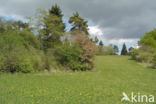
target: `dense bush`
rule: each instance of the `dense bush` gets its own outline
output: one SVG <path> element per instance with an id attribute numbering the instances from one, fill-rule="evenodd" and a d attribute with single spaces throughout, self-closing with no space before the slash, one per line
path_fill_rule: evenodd
<path id="1" fill-rule="evenodd" d="M 69 42 L 65 42 L 62 46 L 57 46 L 55 49 L 55 54 L 56 58 L 59 63 L 60 64 L 64 66 L 68 69 L 77 70 L 79 70 L 83 68 L 83 66 L 80 60 L 81 50 L 76 44 L 70 44 Z"/>
<path id="2" fill-rule="evenodd" d="M 87 35 L 86 35 L 82 33 L 80 34 L 74 35 L 71 40 L 69 40 L 65 41 L 63 45 L 61 46 L 57 46 L 55 49 L 55 54 L 56 58 L 59 63 L 60 64 L 64 66 L 65 66 L 66 69 L 79 70 L 91 70 L 93 67 L 94 63 L 93 59 L 95 54 L 97 50 L 97 48 L 90 40 Z"/>
<path id="3" fill-rule="evenodd" d="M 133 51 L 131 53 L 132 59 L 136 60 L 140 62 L 151 63 L 153 58 L 153 55 L 155 52 L 156 51 L 151 48 L 146 46 L 143 46 L 139 49 L 133 49 Z"/>
<path id="4" fill-rule="evenodd" d="M 81 50 L 81 53 L 79 57 L 80 59 L 81 64 L 82 62 L 81 69 L 82 70 L 91 70 L 93 68 L 94 64 L 94 57 L 97 52 L 97 46 L 95 46 L 93 42 L 90 40 L 88 36 L 82 33 L 80 34 L 78 34 L 73 37 L 72 42 L 78 45 Z"/>
<path id="5" fill-rule="evenodd" d="M 22 34 L 18 32 L 14 32 L 12 31 L 4 34 L 0 34 L 0 56 L 1 60 L 0 65 L 0 71 L 17 72 L 30 72 L 39 70 L 43 68 L 44 66 L 42 59 L 43 53 L 32 46 L 29 41 L 36 39 L 31 35 L 34 35 L 30 33 L 29 35 L 27 34 L 29 36 L 31 37 L 27 38 L 27 39 L 21 35 Z M 32 37 L 34 38 L 32 40 L 31 36 Z"/>
<path id="6" fill-rule="evenodd" d="M 113 45 L 105 46 L 100 46 L 99 44 L 98 49 L 97 55 L 115 55 L 119 52 L 117 50 L 116 52 L 116 48 L 115 50 Z M 115 47 L 116 47 L 116 46 L 115 45 Z"/>

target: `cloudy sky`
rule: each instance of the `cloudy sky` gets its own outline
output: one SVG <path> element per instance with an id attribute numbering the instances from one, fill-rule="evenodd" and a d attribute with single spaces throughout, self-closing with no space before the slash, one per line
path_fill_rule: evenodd
<path id="1" fill-rule="evenodd" d="M 37 8 L 41 8 L 48 9 L 54 4 L 57 3 L 62 9 L 64 15 L 65 21 L 74 13 L 72 12 L 78 11 L 82 17 L 88 20 L 89 22 L 89 26 L 90 32 L 92 36 L 97 35 L 102 40 L 107 43 L 114 43 L 121 44 L 125 41 L 128 45 L 132 45 L 137 43 L 138 39 L 144 35 L 144 34 L 152 29 L 156 28 L 156 0 L 0 0 L 0 15 L 3 16 L 10 17 L 18 19 L 21 19 L 26 16 L 32 16 L 35 12 Z"/>

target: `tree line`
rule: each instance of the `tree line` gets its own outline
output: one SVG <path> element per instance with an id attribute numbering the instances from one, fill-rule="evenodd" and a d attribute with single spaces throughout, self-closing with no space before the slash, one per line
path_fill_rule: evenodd
<path id="1" fill-rule="evenodd" d="M 38 10 L 34 17 L 27 17 L 28 22 L 19 21 L 11 20 L 7 20 L 4 18 L 0 18 L 0 72 L 22 72 L 26 73 L 29 72 L 33 72 L 43 70 L 50 70 L 54 69 L 67 70 L 80 70 L 84 71 L 93 69 L 94 65 L 94 56 L 102 53 L 101 48 L 102 50 L 103 45 L 102 41 L 99 42 L 98 38 L 91 39 L 88 30 L 88 22 L 80 16 L 78 12 L 75 13 L 70 17 L 68 22 L 72 26 L 69 32 L 66 31 L 66 26 L 63 22 L 63 16 L 62 11 L 58 5 L 54 5 L 47 11 L 43 9 L 38 9 Z M 108 51 L 111 50 L 111 52 L 106 54 L 116 54 L 118 49 L 112 46 L 107 48 Z M 96 44 L 99 43 L 99 45 Z"/>
<path id="2" fill-rule="evenodd" d="M 43 9 L 38 9 L 34 17 L 27 17 L 27 22 L 11 20 L 7 20 L 4 18 L 0 18 L 0 72 L 25 72 L 23 73 L 45 70 L 51 70 L 55 69 L 64 70 L 79 70 L 83 71 L 88 70 L 92 70 L 94 66 L 94 55 L 117 55 L 119 52 L 118 46 L 110 44 L 109 46 L 105 46 L 102 41 L 97 38 L 98 37 L 90 38 L 88 30 L 88 21 L 81 17 L 78 12 L 73 13 L 73 15 L 69 18 L 68 22 L 71 26 L 71 30 L 67 32 L 65 23 L 63 21 L 63 15 L 62 11 L 57 4 L 51 7 L 48 11 Z M 127 55 L 126 47 L 127 46 L 123 47 L 122 55 Z"/>

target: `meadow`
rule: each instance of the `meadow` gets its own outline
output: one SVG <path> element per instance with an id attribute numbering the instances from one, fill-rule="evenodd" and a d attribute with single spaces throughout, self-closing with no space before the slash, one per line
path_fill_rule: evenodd
<path id="1" fill-rule="evenodd" d="M 121 98 L 123 97 L 122 93 L 125 92 L 130 96 L 131 92 L 149 95 L 151 94 L 156 97 L 156 70 L 144 67 L 135 61 L 131 60 L 129 56 L 97 56 L 95 59 L 95 67 L 93 71 L 79 72 L 44 72 L 24 74 L 20 73 L 10 74 L 12 73 L 0 73 L 0 104 L 121 104 L 126 102 L 121 102 Z M 128 102 L 127 102 L 127 104 L 133 104 Z"/>

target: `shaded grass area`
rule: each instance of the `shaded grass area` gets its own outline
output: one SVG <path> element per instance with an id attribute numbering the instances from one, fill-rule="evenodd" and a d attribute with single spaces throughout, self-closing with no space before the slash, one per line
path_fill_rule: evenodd
<path id="1" fill-rule="evenodd" d="M 121 104 L 126 102 L 121 102 L 122 92 L 125 92 L 130 95 L 131 92 L 145 94 L 149 95 L 150 94 L 156 96 L 156 70 L 145 68 L 139 64 L 132 60 L 129 60 L 129 57 L 125 56 L 97 56 L 95 60 L 96 64 L 95 65 L 95 71 L 89 72 L 62 72 L 50 73 L 46 72 L 26 74 L 10 74 L 6 73 L 0 74 L 0 104 Z"/>

